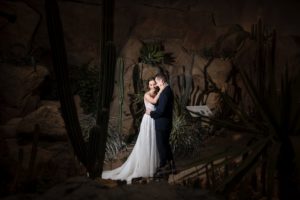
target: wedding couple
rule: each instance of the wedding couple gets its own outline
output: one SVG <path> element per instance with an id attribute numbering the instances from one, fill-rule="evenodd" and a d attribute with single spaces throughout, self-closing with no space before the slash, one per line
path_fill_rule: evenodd
<path id="1" fill-rule="evenodd" d="M 163 74 L 158 74 L 153 78 L 149 79 L 148 84 L 148 90 L 144 96 L 144 102 L 146 110 L 141 122 L 139 134 L 135 145 L 131 153 L 125 163 L 120 167 L 110 171 L 104 171 L 102 174 L 102 178 L 106 179 L 121 180 L 126 180 L 129 185 L 133 178 L 146 177 L 159 177 L 166 173 L 175 173 L 175 165 L 169 139 L 172 127 L 173 98 L 173 93 L 167 82 L 167 77 Z M 157 85 L 160 88 L 158 93 L 156 89 Z"/>

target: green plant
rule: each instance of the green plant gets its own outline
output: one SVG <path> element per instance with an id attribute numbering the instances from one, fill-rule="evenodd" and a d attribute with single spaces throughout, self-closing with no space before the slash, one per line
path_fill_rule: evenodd
<path id="1" fill-rule="evenodd" d="M 261 96 L 258 89 L 254 85 L 242 67 L 240 73 L 247 91 L 253 101 L 255 107 L 258 115 L 254 116 L 245 112 L 225 93 L 221 93 L 223 99 L 226 103 L 235 113 L 237 118 L 234 121 L 233 119 L 221 120 L 202 116 L 202 120 L 215 125 L 233 130 L 241 131 L 245 133 L 252 134 L 255 139 L 253 141 L 253 148 L 246 150 L 245 155 L 248 155 L 233 173 L 226 177 L 222 183 L 216 187 L 217 191 L 226 193 L 233 189 L 247 174 L 249 170 L 261 163 L 265 163 L 262 168 L 263 185 L 268 198 L 272 198 L 274 185 L 275 173 L 278 172 L 280 179 L 287 184 L 288 176 L 290 172 L 294 153 L 288 134 L 292 134 L 298 130 L 299 116 L 300 107 L 291 97 L 291 92 L 293 88 L 297 87 L 295 80 L 290 80 L 287 75 L 287 69 L 281 79 L 280 94 L 276 90 L 276 82 L 272 83 L 274 87 L 267 96 Z M 225 152 L 223 156 L 228 156 Z M 273 81 L 276 79 L 268 79 Z"/>
<path id="2" fill-rule="evenodd" d="M 173 152 L 178 155 L 180 154 L 185 155 L 190 154 L 198 148 L 201 142 L 201 138 L 199 130 L 200 127 L 196 127 L 196 125 L 191 119 L 190 121 L 189 115 L 185 109 L 182 109 L 180 102 L 179 97 L 175 97 L 174 104 L 173 112 L 172 129 L 170 137 L 170 143 L 172 147 Z"/>
<path id="3" fill-rule="evenodd" d="M 131 114 L 133 117 L 133 127 L 134 133 L 130 135 L 132 135 L 132 137 L 128 138 L 128 142 L 131 142 L 132 138 L 139 132 L 140 123 L 143 115 L 144 109 L 144 96 L 145 90 L 143 81 L 141 77 L 141 72 L 140 68 L 138 64 L 133 65 L 132 77 L 134 92 L 135 93 L 129 94 L 130 104 L 129 106 Z"/>
<path id="4" fill-rule="evenodd" d="M 118 130 L 120 135 L 122 134 L 122 130 L 123 112 L 124 94 L 124 62 L 122 58 L 118 58 L 117 61 L 117 67 L 119 70 L 119 77 L 118 81 L 119 91 L 119 121 L 118 126 L 119 126 Z"/>
<path id="5" fill-rule="evenodd" d="M 142 47 L 140 50 L 140 60 L 142 63 L 149 64 L 154 66 L 160 64 L 161 64 L 164 59 L 164 54 L 163 47 L 161 42 L 142 42 Z"/>
<path id="6" fill-rule="evenodd" d="M 236 188 L 245 178 L 253 176 L 256 178 L 257 174 L 253 174 L 259 166 L 260 170 L 259 179 L 261 182 L 261 195 L 265 196 L 269 199 L 272 199 L 274 194 L 274 186 L 278 180 L 279 199 L 290 199 L 293 192 L 292 187 L 286 187 L 293 185 L 291 178 L 293 175 L 293 165 L 294 151 L 289 136 L 296 134 L 299 130 L 300 115 L 299 96 L 297 90 L 300 86 L 297 76 L 293 77 L 288 75 L 288 67 L 286 66 L 282 69 L 275 68 L 275 50 L 276 32 L 270 35 L 265 35 L 263 26 L 260 19 L 258 24 L 254 26 L 251 36 L 256 40 L 257 48 L 256 66 L 252 69 L 246 69 L 243 67 L 236 67 L 241 77 L 247 93 L 252 100 L 252 104 L 247 106 L 252 108 L 246 110 L 241 104 L 231 97 L 225 92 L 218 90 L 222 101 L 230 109 L 225 112 L 232 114 L 226 118 L 219 119 L 215 117 L 209 117 L 202 116 L 202 120 L 213 125 L 241 132 L 241 133 L 251 135 L 252 139 L 241 154 L 243 159 L 239 165 L 219 184 L 214 187 L 216 191 L 228 194 Z M 265 57 L 264 51 L 271 52 L 271 57 Z M 221 157 L 228 157 L 233 156 L 228 153 L 224 152 Z M 281 77 L 276 76 L 276 70 L 280 70 L 282 73 Z M 247 74 L 252 74 L 255 70 L 254 76 L 251 77 Z M 271 45 L 266 43 L 271 41 Z M 271 59 L 266 61 L 266 58 Z"/>
<path id="7" fill-rule="evenodd" d="M 110 124 L 109 123 L 108 130 L 108 134 L 106 146 L 105 159 L 104 161 L 107 162 L 116 158 L 117 153 L 126 146 L 119 136 L 119 132 L 117 132 L 115 128 Z M 86 143 L 90 140 L 90 136 L 91 130 L 96 124 L 96 119 L 94 115 L 92 114 L 84 115 L 86 114 L 81 114 L 80 116 L 79 114 L 79 119 L 83 135 Z"/>
<path id="8" fill-rule="evenodd" d="M 139 62 L 146 64 L 152 65 L 153 66 L 157 66 L 160 64 L 172 64 L 175 60 L 175 59 L 172 53 L 168 52 L 165 52 L 164 46 L 161 41 L 153 41 L 147 42 L 141 41 L 142 45 L 140 52 Z"/>

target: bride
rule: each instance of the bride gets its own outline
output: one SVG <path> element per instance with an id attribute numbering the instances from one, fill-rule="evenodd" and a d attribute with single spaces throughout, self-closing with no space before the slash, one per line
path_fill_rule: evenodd
<path id="1" fill-rule="evenodd" d="M 140 131 L 135 145 L 130 155 L 126 161 L 123 165 L 113 170 L 109 171 L 105 171 L 101 174 L 103 179 L 126 180 L 130 185 L 133 178 L 144 177 L 153 177 L 159 164 L 159 157 L 156 142 L 156 136 L 154 119 L 151 118 L 150 115 L 144 114 L 141 123 L 140 127 Z M 156 83 L 154 78 L 148 79 L 148 90 L 144 96 L 144 103 L 146 109 L 155 110 L 154 104 L 156 104 L 160 95 L 161 91 L 156 92 Z"/>

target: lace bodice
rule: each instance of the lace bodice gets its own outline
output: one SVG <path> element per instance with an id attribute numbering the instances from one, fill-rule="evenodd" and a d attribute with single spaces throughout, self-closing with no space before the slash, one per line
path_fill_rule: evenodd
<path id="1" fill-rule="evenodd" d="M 147 109 L 151 109 L 149 110 L 154 111 L 155 110 L 155 106 L 152 104 L 146 101 L 144 101 L 145 107 Z"/>

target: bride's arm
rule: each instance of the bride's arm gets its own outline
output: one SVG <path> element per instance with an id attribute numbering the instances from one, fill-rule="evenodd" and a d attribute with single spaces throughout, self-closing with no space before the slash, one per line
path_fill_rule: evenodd
<path id="1" fill-rule="evenodd" d="M 159 98 L 159 96 L 161 92 L 160 90 L 154 98 L 152 98 L 148 92 L 144 95 L 145 100 L 151 103 L 152 104 L 156 104 Z"/>

